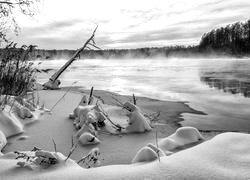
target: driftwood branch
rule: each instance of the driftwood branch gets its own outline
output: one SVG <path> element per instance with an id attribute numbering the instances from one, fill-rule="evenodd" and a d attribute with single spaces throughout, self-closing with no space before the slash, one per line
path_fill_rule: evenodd
<path id="1" fill-rule="evenodd" d="M 98 103 L 97 106 L 98 106 L 100 110 L 109 122 L 119 131 L 121 131 L 121 129 L 126 129 L 118 124 L 115 124 L 110 118 L 107 113 L 106 113 L 102 107 L 102 105 L 101 107 Z"/>
<path id="2" fill-rule="evenodd" d="M 53 82 L 55 82 L 59 77 L 66 69 L 71 63 L 77 59 L 78 56 L 79 58 L 80 53 L 85 49 L 89 49 L 89 46 L 87 45 L 93 45 L 89 42 L 93 42 L 94 36 L 95 38 L 95 33 L 98 27 L 98 25 L 94 30 L 92 34 L 88 40 L 87 38 L 87 40 L 82 47 L 75 52 L 75 53 L 65 65 L 54 74 L 51 76 L 50 80 Z"/>

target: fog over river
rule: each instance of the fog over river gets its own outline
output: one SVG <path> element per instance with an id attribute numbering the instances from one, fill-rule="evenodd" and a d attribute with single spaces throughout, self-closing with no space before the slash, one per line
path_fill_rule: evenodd
<path id="1" fill-rule="evenodd" d="M 250 59 L 235 59 L 231 58 L 225 59 L 203 59 L 191 58 L 185 59 L 171 58 L 169 59 L 112 59 L 107 60 L 101 59 L 97 59 L 77 60 L 64 72 L 60 78 L 62 83 L 61 86 L 68 86 L 77 80 L 77 86 L 81 86 L 90 89 L 92 85 L 96 89 L 106 90 L 123 94 L 142 96 L 164 100 L 181 101 L 187 101 L 192 108 L 202 111 L 208 115 L 203 115 L 183 114 L 185 121 L 181 122 L 184 125 L 194 126 L 201 129 L 208 130 L 226 130 L 245 131 L 249 130 L 250 124 Z M 64 64 L 67 60 L 43 60 L 39 67 L 40 69 L 52 68 L 53 70 L 48 73 L 38 74 L 38 81 L 42 83 L 46 82 L 52 74 Z"/>

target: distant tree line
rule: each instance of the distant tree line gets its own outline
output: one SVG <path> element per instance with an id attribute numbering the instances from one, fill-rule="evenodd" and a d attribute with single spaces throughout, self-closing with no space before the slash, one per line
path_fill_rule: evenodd
<path id="1" fill-rule="evenodd" d="M 83 51 L 80 55 L 80 58 L 87 58 L 91 59 L 98 58 L 104 58 L 108 59 L 117 58 L 144 58 L 155 57 L 160 56 L 158 57 L 180 56 L 184 56 L 193 55 L 193 54 L 198 52 L 198 47 L 196 46 L 170 46 L 168 47 L 152 47 L 148 48 L 126 49 L 115 49 L 93 50 L 87 50 Z M 35 49 L 30 55 L 32 60 L 33 59 L 69 59 L 75 52 L 75 50 L 67 50 L 69 49 L 61 50 L 55 50 Z"/>
<path id="2" fill-rule="evenodd" d="M 250 53 L 250 20 L 247 21 L 243 23 L 239 22 L 216 29 L 204 34 L 201 39 L 199 46 L 200 51 L 209 51 L 209 50 L 226 52 L 228 54 L 243 54 Z"/>

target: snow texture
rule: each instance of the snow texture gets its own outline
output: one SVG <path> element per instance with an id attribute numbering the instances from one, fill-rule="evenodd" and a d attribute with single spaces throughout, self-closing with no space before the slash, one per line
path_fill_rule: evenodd
<path id="1" fill-rule="evenodd" d="M 129 179 L 127 180 L 146 179 L 161 179 L 159 180 L 176 179 L 180 180 L 189 179 L 196 180 L 200 179 L 231 180 L 241 180 L 250 179 L 250 135 L 241 133 L 223 133 L 210 140 L 193 147 L 168 156 L 161 157 L 161 161 L 156 160 L 148 163 L 141 163 L 126 165 L 116 165 L 106 166 L 89 169 L 83 169 L 76 163 L 70 159 L 66 162 L 64 161 L 66 157 L 59 153 L 56 156 L 59 163 L 47 169 L 42 170 L 29 170 L 22 168 L 18 168 L 17 161 L 14 156 L 9 154 L 3 155 L 0 159 L 0 179 L 50 179 L 81 179 L 88 180 L 93 179 L 110 180 Z"/>
<path id="2" fill-rule="evenodd" d="M 16 116 L 15 114 L 9 111 L 10 107 L 8 106 L 7 105 L 3 111 L 0 111 L 0 130 L 4 133 L 6 137 L 8 137 L 22 133 L 24 130 L 23 131 L 23 126 L 22 124 Z"/>
<path id="3" fill-rule="evenodd" d="M 198 142 L 204 140 L 204 139 L 200 133 L 196 128 L 192 127 L 180 127 L 182 128 L 178 128 L 175 133 L 167 137 L 160 140 L 159 142 L 159 146 L 164 152 L 169 151 L 189 144 Z"/>
<path id="4" fill-rule="evenodd" d="M 142 133 L 147 131 L 151 131 L 152 129 L 148 121 L 143 115 L 138 107 L 129 102 L 126 102 L 124 105 L 124 107 L 128 110 L 130 110 L 128 114 L 126 115 L 129 117 L 128 126 L 127 126 L 125 131 L 128 133 Z"/>
<path id="5" fill-rule="evenodd" d="M 100 140 L 96 137 L 91 134 L 91 133 L 86 132 L 82 134 L 81 135 L 79 138 L 79 142 L 83 145 L 88 145 L 99 144 L 100 142 Z"/>

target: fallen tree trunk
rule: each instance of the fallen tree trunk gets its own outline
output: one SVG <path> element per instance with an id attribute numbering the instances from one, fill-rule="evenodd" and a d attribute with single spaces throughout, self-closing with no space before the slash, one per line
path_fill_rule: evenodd
<path id="1" fill-rule="evenodd" d="M 60 84 L 60 80 L 58 79 L 61 74 L 79 57 L 81 52 L 85 50 L 86 49 L 92 49 L 88 46 L 91 46 L 95 48 L 100 49 L 95 43 L 94 39 L 96 30 L 98 26 L 97 26 L 90 37 L 84 44 L 81 48 L 77 50 L 75 54 L 55 73 L 50 77 L 49 81 L 44 84 L 43 83 L 43 88 L 46 89 L 58 89 Z"/>

